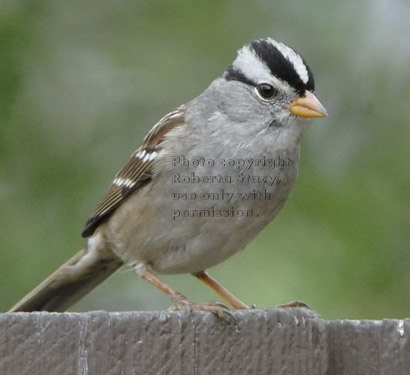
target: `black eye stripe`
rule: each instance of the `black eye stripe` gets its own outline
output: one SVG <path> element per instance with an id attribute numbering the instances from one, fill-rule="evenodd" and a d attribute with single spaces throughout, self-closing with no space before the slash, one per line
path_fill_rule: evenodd
<path id="1" fill-rule="evenodd" d="M 237 69 L 235 69 L 231 64 L 225 72 L 223 76 L 226 80 L 234 80 L 239 81 L 252 86 L 255 86 L 255 83 L 246 77 L 242 72 Z"/>

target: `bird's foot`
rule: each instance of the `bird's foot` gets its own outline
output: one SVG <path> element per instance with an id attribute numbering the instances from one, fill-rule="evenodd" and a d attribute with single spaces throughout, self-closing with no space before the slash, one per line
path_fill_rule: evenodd
<path id="1" fill-rule="evenodd" d="M 184 311 L 188 312 L 195 311 L 205 311 L 210 312 L 216 315 L 220 318 L 232 317 L 232 315 L 228 308 L 224 305 L 222 303 L 216 302 L 201 303 L 201 304 L 194 303 L 186 299 L 186 297 L 179 293 L 171 295 L 171 298 L 173 302 L 173 306 L 170 307 L 171 310 L 176 311 Z"/>

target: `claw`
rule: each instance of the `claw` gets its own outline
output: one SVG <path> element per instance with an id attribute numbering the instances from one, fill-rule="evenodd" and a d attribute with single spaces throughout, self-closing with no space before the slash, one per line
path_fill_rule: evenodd
<path id="1" fill-rule="evenodd" d="M 286 304 L 282 304 L 275 307 L 279 308 L 305 308 L 313 311 L 313 309 L 307 304 L 303 302 L 299 301 L 293 301 Z"/>

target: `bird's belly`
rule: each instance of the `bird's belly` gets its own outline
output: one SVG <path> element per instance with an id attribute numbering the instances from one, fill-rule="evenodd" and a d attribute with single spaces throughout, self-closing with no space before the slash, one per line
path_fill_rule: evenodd
<path id="1" fill-rule="evenodd" d="M 183 224 L 189 233 L 179 233 L 178 226 L 169 233 L 172 240 L 168 241 L 164 238 L 164 242 L 159 241 L 160 248 L 151 250 L 149 256 L 151 260 L 152 269 L 162 273 L 190 273 L 204 270 L 224 261 L 243 248 L 256 234 L 260 225 L 252 225 L 236 218 L 230 218 L 229 223 L 225 223 L 227 218 L 216 218 L 214 217 L 212 221 L 202 222 L 198 220 Z"/>
<path id="2" fill-rule="evenodd" d="M 174 186 L 174 190 L 170 189 L 167 179 L 145 187 L 136 194 L 130 197 L 130 204 L 120 206 L 115 214 L 105 225 L 106 237 L 116 254 L 126 262 L 134 264 L 141 263 L 147 264 L 155 271 L 163 273 L 190 273 L 204 270 L 225 260 L 246 246 L 276 215 L 282 207 L 290 192 L 296 175 L 296 170 L 292 171 L 286 176 L 281 176 L 281 183 L 265 179 L 243 182 L 235 184 L 225 183 L 218 183 L 214 185 L 192 184 Z M 164 186 L 168 186 L 168 190 L 164 192 Z"/>

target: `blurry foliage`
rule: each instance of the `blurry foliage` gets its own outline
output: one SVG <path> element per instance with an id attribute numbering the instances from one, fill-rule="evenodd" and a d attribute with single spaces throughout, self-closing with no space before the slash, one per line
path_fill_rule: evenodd
<path id="1" fill-rule="evenodd" d="M 0 310 L 4 311 L 82 246 L 85 242 L 79 237 L 84 222 L 115 174 L 155 122 L 168 111 L 196 96 L 231 63 L 237 49 L 254 38 L 270 36 L 287 43 L 302 53 L 314 70 L 318 95 L 331 114 L 327 119 L 313 122 L 304 133 L 300 174 L 291 198 L 283 211 L 243 252 L 211 270 L 212 274 L 247 303 L 267 307 L 297 299 L 308 303 L 326 318 L 400 318 L 410 315 L 410 147 L 410 82 L 409 3 L 397 0 L 277 2 L 265 1 L 210 1 L 204 2 L 174 1 L 31 1 L 3 0 L 0 4 L 0 213 L 1 220 Z M 78 311 L 93 309 L 164 309 L 171 303 L 166 297 L 126 270 L 120 272 L 74 307 Z M 164 276 L 164 279 L 196 301 L 215 300 L 215 295 L 189 275 Z"/>

